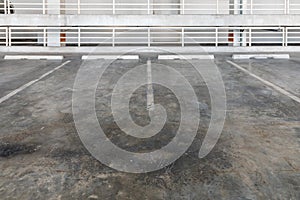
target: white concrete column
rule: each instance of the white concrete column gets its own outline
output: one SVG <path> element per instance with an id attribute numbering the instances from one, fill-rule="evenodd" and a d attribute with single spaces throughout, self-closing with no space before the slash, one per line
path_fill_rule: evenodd
<path id="1" fill-rule="evenodd" d="M 47 29 L 47 46 L 52 47 L 57 47 L 61 46 L 60 43 L 60 30 L 54 29 Z M 46 9 L 46 13 L 49 14 L 61 14 L 61 6 L 60 2 L 63 1 L 64 3 L 64 0 L 46 0 L 46 4 L 47 4 Z M 48 3 L 51 3 L 50 6 Z"/>
<path id="2" fill-rule="evenodd" d="M 180 4 L 181 0 L 153 0 L 153 3 L 156 4 L 169 4 L 168 6 L 164 5 L 154 5 L 153 7 L 154 11 L 153 14 L 156 15 L 163 15 L 161 14 L 168 15 L 177 15 L 181 13 L 181 8 L 179 4 Z M 179 33 L 177 35 L 175 31 L 171 30 L 169 31 L 173 33 L 169 35 L 170 36 L 170 38 L 167 37 L 168 35 L 169 34 L 156 34 L 156 36 L 160 36 L 163 38 L 159 38 L 153 39 L 153 41 L 158 42 L 167 42 L 165 43 L 172 42 L 178 42 L 178 44 L 181 40 L 181 32 L 177 32 Z M 156 32 L 160 32 L 160 30 L 156 28 Z M 163 30 L 164 33 L 167 30 Z M 171 38 L 171 37 L 175 37 L 177 38 Z"/>
<path id="3" fill-rule="evenodd" d="M 231 4 L 232 2 L 233 4 L 232 8 L 234 8 L 234 11 L 231 11 L 231 14 L 239 15 L 248 14 L 247 7 L 247 0 L 231 0 Z M 247 34 L 246 30 L 239 29 L 241 30 L 234 30 L 234 41 L 233 46 L 246 46 L 247 44 Z"/>

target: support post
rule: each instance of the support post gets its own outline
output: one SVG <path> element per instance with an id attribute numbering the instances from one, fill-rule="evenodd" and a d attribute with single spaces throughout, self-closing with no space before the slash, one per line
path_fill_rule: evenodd
<path id="1" fill-rule="evenodd" d="M 186 46 L 185 45 L 185 33 L 184 26 L 181 31 L 181 37 L 182 47 Z"/>
<path id="2" fill-rule="evenodd" d="M 8 0 L 7 3 L 7 7 L 5 7 L 5 10 L 7 10 L 7 14 L 11 14 L 10 9 L 10 1 Z M 6 3 L 6 0 L 5 1 Z"/>
<path id="3" fill-rule="evenodd" d="M 11 28 L 10 26 L 8 32 L 9 46 L 12 46 L 12 42 L 11 38 L 12 34 L 11 31 L 12 33 Z"/>
<path id="4" fill-rule="evenodd" d="M 81 1 L 79 0 L 77 0 L 77 14 L 80 14 L 81 12 Z"/>
<path id="5" fill-rule="evenodd" d="M 55 28 L 48 28 L 46 29 L 47 33 L 47 46 L 50 47 L 60 47 L 61 45 L 61 36 L 60 31 L 62 30 Z M 46 3 L 45 3 L 47 11 L 47 14 L 53 14 L 57 15 L 62 14 L 61 11 L 61 2 L 64 2 L 64 0 L 45 0 Z M 48 4 L 48 2 L 51 2 L 51 4 Z"/>
<path id="6" fill-rule="evenodd" d="M 81 30 L 82 29 L 78 28 L 78 47 L 82 46 L 81 45 Z"/>
<path id="7" fill-rule="evenodd" d="M 113 14 L 116 14 L 116 9 L 115 0 L 113 0 L 112 5 L 113 9 L 112 7 L 113 11 Z"/>
<path id="8" fill-rule="evenodd" d="M 251 48 L 252 44 L 252 30 L 253 29 L 249 28 L 249 45 Z"/>
<path id="9" fill-rule="evenodd" d="M 43 46 L 46 47 L 47 45 L 47 35 L 46 28 L 44 28 L 43 31 Z"/>
<path id="10" fill-rule="evenodd" d="M 149 31 L 151 31 L 149 26 L 148 29 L 148 47 L 152 46 L 151 45 L 151 32 Z"/>
<path id="11" fill-rule="evenodd" d="M 113 28 L 112 39 L 112 46 L 115 47 L 115 28 Z"/>
<path id="12" fill-rule="evenodd" d="M 285 46 L 288 46 L 289 41 L 288 40 L 289 29 L 287 26 L 285 29 Z"/>
<path id="13" fill-rule="evenodd" d="M 8 42 L 9 38 L 9 32 L 7 27 L 6 26 L 5 35 L 6 35 L 5 38 L 6 46 L 10 45 L 9 44 Z"/>
<path id="14" fill-rule="evenodd" d="M 218 30 L 219 32 L 218 28 L 215 28 L 215 45 L 217 48 L 218 45 L 218 41 L 219 43 L 218 38 Z"/>
<path id="15" fill-rule="evenodd" d="M 8 1 L 4 0 L 4 4 L 3 8 L 4 10 L 4 14 L 8 14 L 7 11 L 7 2 Z"/>
<path id="16" fill-rule="evenodd" d="M 43 3 L 42 7 L 43 11 L 43 14 L 46 14 L 46 0 L 43 0 L 42 5 Z"/>
<path id="17" fill-rule="evenodd" d="M 282 37 L 283 41 L 282 42 L 282 46 L 286 46 L 286 33 L 285 28 L 280 29 L 282 30 Z"/>

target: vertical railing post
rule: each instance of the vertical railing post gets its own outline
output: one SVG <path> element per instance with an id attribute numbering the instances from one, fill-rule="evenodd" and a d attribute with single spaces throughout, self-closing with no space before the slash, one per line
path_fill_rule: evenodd
<path id="1" fill-rule="evenodd" d="M 148 40 L 148 47 L 152 46 L 151 45 L 151 35 L 150 28 L 149 26 L 147 30 L 148 34 L 147 38 Z"/>
<path id="2" fill-rule="evenodd" d="M 218 33 L 219 31 L 217 26 L 215 29 L 215 45 L 217 48 L 218 44 L 219 41 L 217 40 L 219 40 L 218 37 L 219 34 Z"/>
<path id="3" fill-rule="evenodd" d="M 288 36 L 289 30 L 287 26 L 285 29 L 285 39 L 286 37 L 285 42 L 285 46 L 288 46 L 288 41 L 289 43 L 288 38 Z"/>
<path id="4" fill-rule="evenodd" d="M 43 14 L 46 14 L 46 2 L 45 1 L 47 0 L 43 0 L 42 2 L 42 6 L 43 12 L 42 10 Z"/>
<path id="5" fill-rule="evenodd" d="M 81 45 L 81 30 L 82 29 L 78 28 L 78 47 L 82 46 Z"/>
<path id="6" fill-rule="evenodd" d="M 112 45 L 114 48 L 115 44 L 115 28 L 113 28 L 112 32 L 113 30 L 112 37 Z"/>
<path id="7" fill-rule="evenodd" d="M 182 47 L 186 46 L 185 45 L 185 31 L 184 26 L 181 31 L 181 37 Z"/>
<path id="8" fill-rule="evenodd" d="M 217 0 L 216 3 L 216 14 L 219 14 L 219 0 Z"/>
<path id="9" fill-rule="evenodd" d="M 116 9 L 115 0 L 112 1 L 112 5 L 113 9 L 112 7 L 113 11 L 113 15 L 114 14 L 116 13 Z"/>
<path id="10" fill-rule="evenodd" d="M 286 35 L 285 31 L 286 33 L 285 28 L 283 28 L 281 29 L 282 33 L 282 46 L 287 46 L 285 45 L 286 43 Z"/>
<path id="11" fill-rule="evenodd" d="M 11 35 L 12 35 L 11 32 L 11 27 L 9 27 L 8 33 L 9 31 L 8 36 L 9 42 L 9 46 L 12 46 Z"/>
<path id="12" fill-rule="evenodd" d="M 182 2 L 181 5 L 181 14 L 184 15 L 185 13 L 185 0 L 180 1 Z"/>
<path id="13" fill-rule="evenodd" d="M 10 45 L 8 43 L 9 38 L 9 34 L 8 27 L 6 27 L 6 31 L 5 29 L 6 33 L 5 32 L 6 37 L 5 35 L 6 46 Z"/>
<path id="14" fill-rule="evenodd" d="M 284 9 L 284 14 L 287 14 L 287 0 L 284 0 L 284 6 L 283 11 Z"/>
<path id="15" fill-rule="evenodd" d="M 147 14 L 150 15 L 150 0 L 147 0 Z"/>
<path id="16" fill-rule="evenodd" d="M 5 7 L 5 10 L 7 10 L 7 14 L 11 14 L 10 9 L 10 1 L 7 1 L 7 7 Z M 6 0 L 5 1 L 6 3 Z"/>
<path id="17" fill-rule="evenodd" d="M 253 29 L 249 28 L 249 45 L 251 48 L 252 44 L 252 30 Z"/>
<path id="18" fill-rule="evenodd" d="M 250 3 L 250 14 L 253 14 L 253 0 L 251 0 Z"/>
<path id="19" fill-rule="evenodd" d="M 46 28 L 44 28 L 43 31 L 43 46 L 46 47 L 46 39 L 47 41 L 46 34 Z"/>
<path id="20" fill-rule="evenodd" d="M 79 0 L 77 0 L 77 14 L 80 14 L 81 12 L 81 1 Z"/>
<path id="21" fill-rule="evenodd" d="M 285 14 L 290 14 L 290 0 L 285 0 L 286 12 Z"/>
<path id="22" fill-rule="evenodd" d="M 7 8 L 6 10 L 7 6 L 7 2 L 8 1 L 4 0 L 4 6 L 3 4 L 4 14 L 7 14 Z"/>

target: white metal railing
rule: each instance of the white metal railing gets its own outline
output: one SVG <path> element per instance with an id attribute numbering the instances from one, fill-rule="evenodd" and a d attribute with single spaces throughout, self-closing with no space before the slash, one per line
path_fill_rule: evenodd
<path id="1" fill-rule="evenodd" d="M 9 37 L 8 32 L 8 28 L 6 27 L 0 27 L 0 46 L 8 46 L 8 39 Z"/>
<path id="2" fill-rule="evenodd" d="M 234 46 L 300 46 L 300 27 L 137 27 L 50 27 L 2 27 L 0 30 L 0 46 L 37 46 L 52 47 L 74 46 L 78 47 L 85 46 Z"/>
<path id="3" fill-rule="evenodd" d="M 5 0 L 4 3 L 0 4 L 0 13 L 11 14 L 10 9 L 5 9 L 13 5 L 13 9 L 16 14 L 178 14 L 255 14 L 300 14 L 300 0 L 244 0 L 243 3 L 230 3 L 230 0 L 178 0 L 178 3 L 170 3 L 170 0 L 161 0 L 160 3 L 154 3 L 153 0 L 104 0 L 100 1 L 82 0 L 16 0 Z"/>

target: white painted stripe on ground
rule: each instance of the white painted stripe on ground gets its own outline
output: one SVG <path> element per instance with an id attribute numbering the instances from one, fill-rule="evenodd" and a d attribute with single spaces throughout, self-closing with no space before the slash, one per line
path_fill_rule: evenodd
<path id="1" fill-rule="evenodd" d="M 82 60 L 95 60 L 102 59 L 113 60 L 117 59 L 130 60 L 135 60 L 139 59 L 139 56 L 137 55 L 120 55 L 122 56 L 118 55 L 83 55 L 82 58 Z"/>
<path id="2" fill-rule="evenodd" d="M 151 111 L 155 110 L 154 109 L 154 99 L 153 90 L 152 77 L 151 60 L 148 60 L 147 63 L 147 79 L 148 83 L 147 94 L 147 109 Z"/>
<path id="3" fill-rule="evenodd" d="M 214 55 L 159 55 L 158 58 L 160 60 L 167 60 L 182 59 L 182 60 L 189 59 L 194 59 L 207 60 L 211 60 L 215 59 Z"/>
<path id="4" fill-rule="evenodd" d="M 233 54 L 232 58 L 235 59 L 271 59 L 269 58 L 276 59 L 290 59 L 290 55 L 288 54 Z"/>
<path id="5" fill-rule="evenodd" d="M 49 60 L 62 60 L 63 58 L 63 56 L 47 55 L 5 55 L 4 59 L 7 60 L 21 60 L 25 59 L 32 60 L 42 60 L 40 59 Z"/>
<path id="6" fill-rule="evenodd" d="M 249 75 L 265 84 L 266 85 L 283 94 L 289 97 L 295 101 L 299 103 L 300 103 L 300 98 L 287 91 L 276 85 L 256 75 L 247 70 L 246 69 L 231 61 L 227 60 L 227 64 L 228 63 L 244 72 Z"/>
<path id="7" fill-rule="evenodd" d="M 1 98 L 0 99 L 0 104 L 9 99 L 20 92 L 29 87 L 35 83 L 39 81 L 52 73 L 61 68 L 67 64 L 71 62 L 72 61 L 67 61 L 62 64 L 56 67 L 50 71 L 44 74 L 37 79 L 31 81 L 22 86 L 11 92 L 5 96 Z"/>

